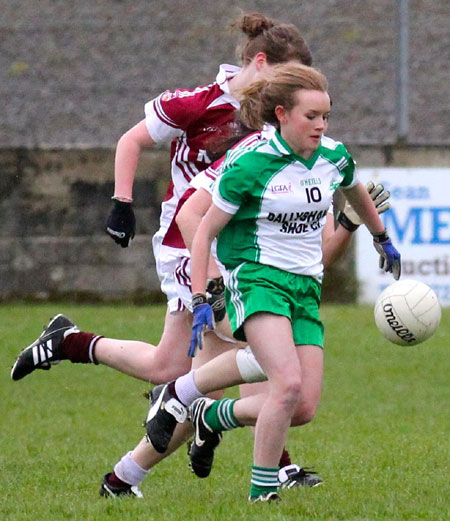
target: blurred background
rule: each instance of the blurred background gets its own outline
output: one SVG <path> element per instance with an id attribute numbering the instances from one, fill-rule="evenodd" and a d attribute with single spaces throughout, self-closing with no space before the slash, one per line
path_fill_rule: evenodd
<path id="1" fill-rule="evenodd" d="M 188 4 L 179 0 L 107 0 L 70 2 L 62 0 L 0 0 L 1 18 L 0 93 L 4 101 L 0 126 L 0 300 L 13 298 L 95 300 L 128 299 L 135 302 L 159 299 L 159 284 L 155 273 L 150 238 L 158 226 L 159 206 L 169 179 L 169 149 L 148 151 L 140 163 L 134 190 L 138 234 L 127 250 L 117 247 L 103 232 L 104 221 L 109 212 L 113 190 L 113 166 L 115 145 L 121 134 L 144 117 L 143 105 L 165 89 L 189 88 L 214 82 L 219 63 L 235 63 L 236 33 L 230 34 L 228 26 L 242 11 L 255 11 L 297 25 L 312 49 L 314 64 L 328 76 L 334 106 L 328 135 L 345 142 L 361 168 L 371 169 L 383 180 L 384 168 L 421 169 L 423 181 L 429 169 L 449 170 L 440 180 L 440 192 L 450 193 L 450 102 L 448 90 L 450 54 L 449 40 L 450 10 L 449 0 L 327 0 L 235 1 L 191 0 Z M 349 255 L 326 279 L 325 298 L 351 301 L 357 299 L 356 255 Z M 450 244 L 450 210 L 447 204 L 437 223 L 441 247 Z M 450 296 L 450 264 L 441 272 Z M 397 222 L 397 230 L 408 236 L 408 221 Z"/>

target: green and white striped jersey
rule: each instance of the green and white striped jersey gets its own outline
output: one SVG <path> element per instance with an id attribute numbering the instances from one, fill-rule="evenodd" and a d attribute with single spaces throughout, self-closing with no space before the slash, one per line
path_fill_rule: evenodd
<path id="1" fill-rule="evenodd" d="M 213 194 L 213 201 L 217 208 L 234 215 L 218 236 L 217 251 L 219 260 L 230 270 L 247 261 L 265 264 L 293 273 L 312 276 L 320 281 L 323 273 L 322 256 L 322 231 L 334 192 L 338 187 L 351 188 L 358 182 L 355 170 L 355 163 L 343 144 L 325 136 L 311 158 L 306 160 L 295 154 L 277 131 L 271 140 L 250 148 L 237 148 L 228 152 L 221 176 L 217 179 Z"/>

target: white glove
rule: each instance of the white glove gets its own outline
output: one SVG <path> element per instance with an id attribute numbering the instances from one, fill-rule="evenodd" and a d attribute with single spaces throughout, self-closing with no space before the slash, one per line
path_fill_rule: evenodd
<path id="1" fill-rule="evenodd" d="M 391 195 L 389 191 L 385 191 L 382 184 L 375 185 L 372 181 L 369 181 L 366 186 L 366 188 L 370 196 L 378 213 L 379 214 L 383 213 L 392 207 L 389 202 L 386 202 Z M 346 202 L 343 212 L 347 218 L 354 226 L 358 226 L 362 224 L 362 222 L 359 216 L 348 202 Z"/>

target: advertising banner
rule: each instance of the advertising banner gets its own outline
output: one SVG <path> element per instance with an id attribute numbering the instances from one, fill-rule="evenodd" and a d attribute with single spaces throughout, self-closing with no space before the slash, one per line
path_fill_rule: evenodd
<path id="1" fill-rule="evenodd" d="M 402 279 L 413 279 L 422 281 L 434 289 L 442 306 L 450 306 L 450 168 L 364 168 L 359 170 L 360 179 L 364 184 L 370 180 L 384 185 L 391 193 L 391 210 L 384 213 L 381 217 L 394 244 L 402 256 Z M 356 266 L 359 285 L 359 303 L 373 304 L 380 292 L 394 281 L 392 274 L 386 274 L 378 268 L 378 256 L 373 247 L 370 233 L 362 225 L 356 233 Z"/>

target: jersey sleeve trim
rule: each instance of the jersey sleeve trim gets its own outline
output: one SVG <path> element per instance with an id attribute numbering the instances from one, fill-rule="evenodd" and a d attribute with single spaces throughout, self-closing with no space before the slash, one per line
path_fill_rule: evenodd
<path id="1" fill-rule="evenodd" d="M 145 104 L 145 121 L 146 127 L 152 139 L 157 143 L 166 143 L 182 135 L 185 132 L 171 120 L 164 112 L 161 107 L 160 100 L 160 95 L 159 97 Z"/>
<path id="2" fill-rule="evenodd" d="M 359 182 L 359 177 L 356 171 L 356 169 L 353 173 L 353 178 L 350 184 L 344 186 L 342 183 L 340 186 L 340 188 L 344 189 L 342 190 L 350 189 L 357 185 Z"/>
<path id="3" fill-rule="evenodd" d="M 201 172 L 192 179 L 190 183 L 191 186 L 196 189 L 202 188 L 211 194 L 213 191 L 213 185 L 217 175 L 214 169 L 210 167 L 205 170 Z"/>

